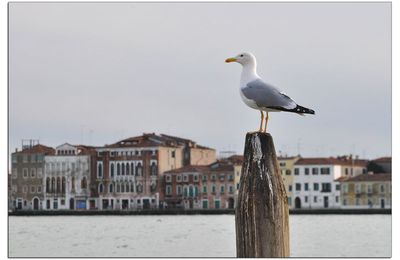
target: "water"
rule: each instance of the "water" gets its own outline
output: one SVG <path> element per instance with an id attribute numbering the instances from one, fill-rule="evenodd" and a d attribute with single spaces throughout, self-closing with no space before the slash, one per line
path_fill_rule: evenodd
<path id="1" fill-rule="evenodd" d="M 236 257 L 234 215 L 179 215 L 177 216 L 53 216 L 9 217 L 9 257 L 15 257 L 189 257 Z M 391 215 L 290 215 L 290 240 L 291 256 L 298 257 L 391 257 Z"/>

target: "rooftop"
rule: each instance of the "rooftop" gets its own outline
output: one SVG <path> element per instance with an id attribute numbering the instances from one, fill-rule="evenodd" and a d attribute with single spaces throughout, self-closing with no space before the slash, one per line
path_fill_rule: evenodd
<path id="1" fill-rule="evenodd" d="M 391 174 L 389 173 L 383 173 L 379 174 L 362 174 L 354 177 L 342 179 L 337 179 L 338 181 L 347 182 L 374 182 L 387 181 L 391 181 Z"/>
<path id="2" fill-rule="evenodd" d="M 28 148 L 24 149 L 21 151 L 15 152 L 18 154 L 31 154 L 40 153 L 48 155 L 53 155 L 55 154 L 55 150 L 53 148 L 39 144 L 38 144 Z"/>
<path id="3" fill-rule="evenodd" d="M 318 157 L 314 158 L 301 158 L 294 164 L 297 165 L 332 165 L 351 166 L 366 167 L 368 162 L 367 160 L 355 159 L 347 158 L 339 157 L 341 158 L 327 157 Z"/>

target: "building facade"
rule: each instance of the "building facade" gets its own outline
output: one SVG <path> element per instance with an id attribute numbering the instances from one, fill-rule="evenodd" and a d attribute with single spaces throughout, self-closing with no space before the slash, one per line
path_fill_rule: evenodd
<path id="1" fill-rule="evenodd" d="M 11 208 L 14 210 L 39 210 L 43 209 L 44 192 L 43 189 L 43 174 L 45 163 L 45 156 L 54 154 L 54 149 L 40 144 L 24 146 L 21 151 L 17 151 L 11 155 L 11 198 L 12 204 Z"/>
<path id="2" fill-rule="evenodd" d="M 279 166 L 280 170 L 280 174 L 285 187 L 288 200 L 288 204 L 289 208 L 293 208 L 294 206 L 293 199 L 293 181 L 294 169 L 294 165 L 300 157 L 299 156 L 295 156 L 293 157 L 278 157 Z"/>
<path id="3" fill-rule="evenodd" d="M 391 174 L 389 173 L 376 174 L 368 173 L 349 178 L 343 178 L 339 179 L 341 186 L 341 200 L 342 208 L 379 208 L 386 209 L 391 208 L 392 201 L 391 198 Z"/>
<path id="4" fill-rule="evenodd" d="M 166 135 L 158 135 L 151 133 L 125 139 L 113 144 L 97 148 L 96 167 L 96 173 L 93 177 L 92 180 L 97 186 L 94 196 L 98 198 L 95 207 L 99 209 L 147 209 L 164 208 L 164 203 L 165 188 L 163 172 L 179 168 L 188 163 L 196 163 L 196 165 L 202 165 L 211 161 L 215 161 L 215 150 L 201 146 L 190 140 Z"/>
<path id="5" fill-rule="evenodd" d="M 43 209 L 48 210 L 85 210 L 89 209 L 89 205 L 91 176 L 91 159 L 89 154 L 85 154 L 84 150 L 77 146 L 74 146 L 66 143 L 57 147 L 55 155 L 49 155 L 45 156 L 45 170 L 43 178 L 44 201 L 45 203 Z"/>
<path id="6" fill-rule="evenodd" d="M 234 165 L 226 161 L 218 161 L 207 166 L 187 166 L 177 169 L 165 172 L 164 176 L 165 180 L 165 202 L 168 208 L 199 209 L 220 209 L 235 208 L 235 176 Z"/>
<path id="7" fill-rule="evenodd" d="M 300 209 L 329 208 L 341 208 L 340 189 L 340 182 L 336 181 L 341 177 L 354 176 L 359 175 L 366 171 L 366 161 L 362 160 L 350 160 L 343 158 L 301 158 L 296 161 L 294 165 L 292 195 L 292 208 Z"/>

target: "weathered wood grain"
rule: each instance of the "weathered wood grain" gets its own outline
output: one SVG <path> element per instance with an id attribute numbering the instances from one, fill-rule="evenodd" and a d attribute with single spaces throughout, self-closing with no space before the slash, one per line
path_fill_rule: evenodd
<path id="1" fill-rule="evenodd" d="M 243 168 L 240 182 L 240 186 L 236 211 L 236 239 L 237 257 L 289 257 L 289 215 L 286 191 L 280 174 L 273 141 L 272 136 L 266 133 L 255 132 L 246 134 Z"/>

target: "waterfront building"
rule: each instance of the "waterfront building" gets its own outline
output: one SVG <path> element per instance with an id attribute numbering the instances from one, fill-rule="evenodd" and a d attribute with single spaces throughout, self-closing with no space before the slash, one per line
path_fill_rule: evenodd
<path id="1" fill-rule="evenodd" d="M 12 209 L 23 210 L 39 210 L 44 208 L 43 203 L 44 196 L 43 185 L 43 175 L 45 159 L 45 156 L 54 154 L 54 149 L 40 144 L 36 141 L 32 140 L 28 140 L 28 144 L 23 143 L 21 151 L 16 150 L 11 156 L 11 193 Z"/>
<path id="2" fill-rule="evenodd" d="M 294 204 L 294 208 L 303 208 L 307 209 L 320 208 L 340 208 L 340 183 L 336 180 L 341 177 L 348 177 L 357 176 L 366 172 L 367 161 L 363 160 L 354 159 L 350 157 L 340 157 L 336 158 L 331 157 L 327 158 L 301 158 L 296 161 L 294 165 L 292 195 L 292 204 Z"/>
<path id="3" fill-rule="evenodd" d="M 217 209 L 234 208 L 235 204 L 235 177 L 234 165 L 225 159 L 224 161 L 218 161 L 207 166 L 187 166 L 169 171 L 164 173 L 165 183 L 165 201 L 168 208 L 199 209 Z"/>
<path id="4" fill-rule="evenodd" d="M 349 178 L 342 177 L 337 180 L 341 183 L 341 208 L 391 208 L 391 173 L 386 173 L 374 174 L 370 171 L 368 174 L 364 174 Z"/>
<path id="5" fill-rule="evenodd" d="M 96 206 L 99 209 L 146 209 L 163 207 L 164 196 L 163 173 L 170 170 L 180 168 L 186 164 L 202 165 L 215 161 L 215 150 L 210 148 L 198 145 L 192 140 L 166 135 L 157 135 L 153 133 L 138 136 L 125 139 L 112 144 L 97 148 L 96 165 L 96 169 L 93 181 L 97 187 L 94 196 L 98 198 Z"/>
<path id="6" fill-rule="evenodd" d="M 48 210 L 84 210 L 89 209 L 89 204 L 91 177 L 91 159 L 90 150 L 94 150 L 83 146 L 76 146 L 66 143 L 56 147 L 55 155 L 45 155 L 45 169 L 43 179 L 44 200 L 45 204 L 43 209 Z"/>
<path id="7" fill-rule="evenodd" d="M 278 160 L 280 172 L 281 177 L 285 187 L 288 201 L 288 205 L 290 209 L 294 207 L 293 199 L 293 181 L 294 169 L 294 165 L 300 157 L 301 156 L 294 156 L 290 157 L 279 157 L 277 158 Z"/>

